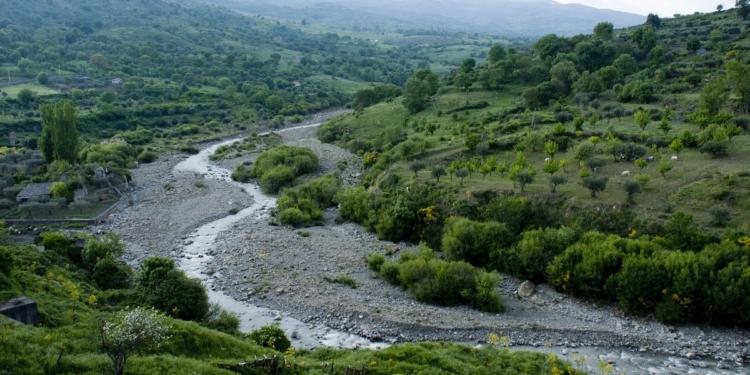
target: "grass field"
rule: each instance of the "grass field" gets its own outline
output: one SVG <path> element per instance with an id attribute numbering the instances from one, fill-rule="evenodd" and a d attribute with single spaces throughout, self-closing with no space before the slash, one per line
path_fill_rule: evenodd
<path id="1" fill-rule="evenodd" d="M 21 90 L 28 89 L 34 92 L 38 95 L 41 96 L 58 94 L 58 91 L 51 89 L 46 86 L 41 85 L 37 83 L 24 83 L 26 84 L 21 84 L 2 88 L 2 91 L 8 93 L 9 97 L 16 98 L 18 94 Z"/>

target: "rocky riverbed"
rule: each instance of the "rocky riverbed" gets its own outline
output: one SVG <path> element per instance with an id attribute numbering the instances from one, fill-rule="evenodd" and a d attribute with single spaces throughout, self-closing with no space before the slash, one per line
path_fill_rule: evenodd
<path id="1" fill-rule="evenodd" d="M 575 300 L 541 285 L 530 296 L 522 297 L 516 293 L 521 281 L 505 276 L 499 289 L 509 310 L 504 315 L 486 314 L 463 307 L 446 308 L 417 303 L 402 291 L 377 278 L 367 267 L 364 258 L 374 252 L 397 257 L 411 246 L 382 242 L 356 224 L 334 225 L 335 209 L 326 210 L 326 226 L 301 229 L 272 225 L 267 206 L 255 215 L 240 220 L 218 235 L 212 261 L 207 269 L 208 285 L 239 300 L 281 311 L 312 325 L 324 325 L 361 335 L 376 341 L 395 342 L 430 340 L 446 340 L 473 343 L 482 342 L 491 333 L 509 337 L 510 344 L 541 348 L 549 345 L 557 347 L 561 355 L 591 347 L 630 348 L 636 353 L 658 353 L 673 357 L 672 362 L 684 364 L 684 369 L 672 373 L 688 373 L 690 368 L 701 368 L 700 359 L 716 358 L 721 361 L 706 366 L 731 368 L 733 373 L 746 373 L 741 365 L 750 353 L 750 336 L 747 331 L 698 326 L 674 327 L 661 324 L 652 319 L 627 316 L 615 306 Z M 231 207 L 245 208 L 251 203 L 248 195 L 232 184 L 204 178 L 195 174 L 174 172 L 173 167 L 182 157 L 171 157 L 135 170 L 134 179 L 137 184 L 133 206 L 121 211 L 102 228 L 120 233 L 128 244 L 128 257 L 134 260 L 150 254 L 181 256 L 183 242 L 191 230 L 218 217 L 226 215 Z M 321 173 L 339 173 L 352 184 L 358 176 L 356 156 L 336 147 L 317 143 L 314 127 L 281 133 L 285 143 L 309 146 L 321 159 Z M 356 281 L 356 289 L 325 281 L 345 274 Z M 230 168 L 241 160 L 223 162 L 222 167 Z M 348 161 L 345 171 L 339 170 L 340 161 Z"/>

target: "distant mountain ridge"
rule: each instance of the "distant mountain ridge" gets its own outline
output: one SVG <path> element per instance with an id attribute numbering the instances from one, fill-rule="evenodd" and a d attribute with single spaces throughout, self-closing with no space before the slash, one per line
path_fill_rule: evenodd
<path id="1" fill-rule="evenodd" d="M 598 22 L 612 22 L 616 28 L 638 25 L 645 21 L 645 15 L 595 8 L 579 4 L 563 4 L 550 0 L 479 0 L 468 3 L 455 0 L 384 0 L 377 2 L 358 0 L 285 0 L 271 2 L 267 0 L 201 0 L 210 3 L 225 6 L 235 10 L 291 20 L 306 16 L 328 26 L 351 26 L 355 19 L 363 26 L 376 27 L 380 25 L 422 28 L 428 27 L 511 36 L 537 37 L 551 33 L 567 36 L 591 32 Z"/>

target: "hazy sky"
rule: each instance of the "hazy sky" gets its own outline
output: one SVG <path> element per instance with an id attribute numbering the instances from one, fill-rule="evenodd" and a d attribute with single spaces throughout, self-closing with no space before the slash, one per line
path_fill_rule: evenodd
<path id="1" fill-rule="evenodd" d="M 625 11 L 641 14 L 656 13 L 663 17 L 671 17 L 675 14 L 691 14 L 697 11 L 704 12 L 708 12 L 715 11 L 718 4 L 723 4 L 725 9 L 733 8 L 735 0 L 555 0 L 561 3 L 577 3 L 591 6 L 601 8 Z"/>

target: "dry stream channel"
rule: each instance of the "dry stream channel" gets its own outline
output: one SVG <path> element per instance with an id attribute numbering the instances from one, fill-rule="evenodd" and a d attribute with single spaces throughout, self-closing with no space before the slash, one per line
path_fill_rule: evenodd
<path id="1" fill-rule="evenodd" d="M 254 203 L 237 213 L 203 225 L 190 234 L 181 249 L 180 268 L 190 276 L 202 279 L 206 285 L 211 302 L 219 304 L 239 317 L 241 332 L 247 332 L 265 325 L 278 322 L 290 338 L 294 347 L 313 348 L 323 346 L 341 348 L 358 348 L 381 349 L 387 347 L 388 343 L 372 342 L 366 338 L 333 329 L 322 325 L 308 324 L 279 311 L 275 311 L 232 298 L 211 284 L 214 279 L 220 280 L 222 276 L 220 272 L 208 275 L 206 271 L 213 259 L 212 254 L 219 234 L 231 228 L 234 224 L 244 220 L 269 220 L 269 210 L 275 206 L 276 198 L 263 194 L 258 185 L 251 183 L 240 183 L 232 181 L 230 177 L 231 172 L 210 162 L 209 157 L 222 145 L 229 145 L 242 139 L 235 139 L 212 146 L 174 166 L 175 172 L 204 174 L 206 178 L 235 184 L 249 194 Z M 689 360 L 681 357 L 660 355 L 623 348 L 579 347 L 575 348 L 514 346 L 511 350 L 526 350 L 553 353 L 572 362 L 574 353 L 578 358 L 585 357 L 585 363 L 579 363 L 579 368 L 585 365 L 590 373 L 603 373 L 599 368 L 600 360 L 612 364 L 616 374 L 750 374 L 750 370 L 738 364 L 705 359 Z M 315 127 L 321 124 L 315 124 L 285 129 L 279 132 Z M 472 346 L 477 343 L 465 343 Z"/>

